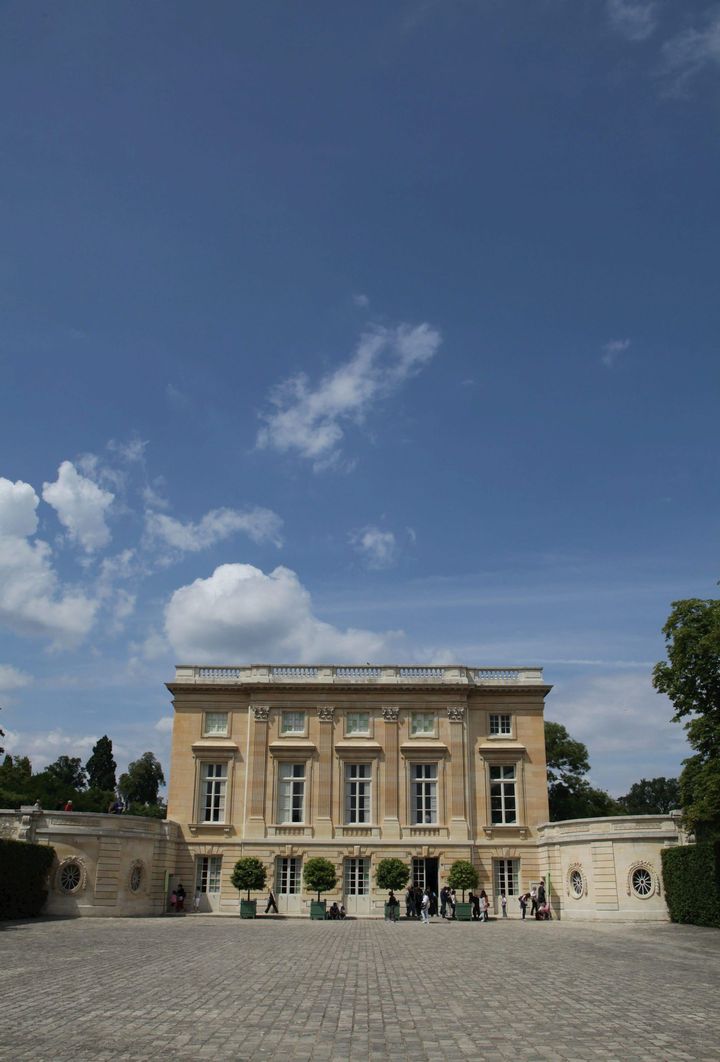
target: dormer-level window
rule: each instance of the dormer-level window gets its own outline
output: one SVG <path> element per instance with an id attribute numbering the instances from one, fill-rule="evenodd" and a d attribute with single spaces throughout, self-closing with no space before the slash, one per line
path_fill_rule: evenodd
<path id="1" fill-rule="evenodd" d="M 370 713 L 365 711 L 349 712 L 346 715 L 346 736 L 368 736 L 370 732 Z"/>
<path id="2" fill-rule="evenodd" d="M 301 736 L 305 734 L 305 711 L 283 711 L 281 722 L 281 735 L 292 735 Z"/>
<path id="3" fill-rule="evenodd" d="M 411 713 L 410 724 L 411 737 L 418 737 L 422 736 L 429 737 L 435 737 L 436 720 L 435 713 L 419 711 Z"/>
<path id="4" fill-rule="evenodd" d="M 228 732 L 228 712 L 213 712 L 204 713 L 204 721 L 203 732 L 204 736 L 227 736 Z"/>
<path id="5" fill-rule="evenodd" d="M 489 717 L 489 733 L 493 736 L 512 736 L 512 720 L 510 714 L 493 714 L 491 713 Z"/>

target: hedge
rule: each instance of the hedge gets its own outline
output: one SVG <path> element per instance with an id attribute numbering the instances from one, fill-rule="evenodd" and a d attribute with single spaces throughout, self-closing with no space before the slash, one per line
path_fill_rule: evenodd
<path id="1" fill-rule="evenodd" d="M 48 875 L 55 856 L 55 851 L 52 847 L 14 840 L 0 839 L 0 919 L 33 917 L 39 914 L 47 898 L 48 892 Z"/>
<path id="2" fill-rule="evenodd" d="M 673 922 L 720 928 L 720 840 L 664 849 L 662 853 L 663 880 L 668 911 Z"/>

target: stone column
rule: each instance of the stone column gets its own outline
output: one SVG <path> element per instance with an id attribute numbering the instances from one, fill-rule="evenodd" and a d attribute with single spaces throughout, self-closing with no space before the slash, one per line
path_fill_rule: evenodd
<path id="1" fill-rule="evenodd" d="M 262 838 L 266 835 L 265 799 L 268 750 L 269 706 L 261 705 L 254 705 L 250 707 L 251 717 L 250 722 L 251 732 L 249 745 L 250 755 L 247 767 L 248 773 L 248 799 L 246 838 Z"/>
<path id="2" fill-rule="evenodd" d="M 382 708 L 384 724 L 384 753 L 385 757 L 384 770 L 384 801 L 382 831 L 383 839 L 400 840 L 399 803 L 400 771 L 399 766 L 399 737 L 398 732 L 399 708 L 386 706 Z"/>
<path id="3" fill-rule="evenodd" d="M 450 811 L 449 823 L 450 839 L 467 841 L 469 836 L 466 808 L 466 761 L 464 743 L 465 706 L 448 706 L 447 711 L 450 734 L 450 761 L 449 765 L 450 775 L 449 795 Z"/>
<path id="4" fill-rule="evenodd" d="M 318 723 L 319 727 L 318 746 L 319 759 L 318 770 L 317 809 L 315 817 L 316 836 L 320 838 L 332 839 L 333 834 L 332 811 L 332 787 L 334 707 L 328 706 L 318 707 Z"/>

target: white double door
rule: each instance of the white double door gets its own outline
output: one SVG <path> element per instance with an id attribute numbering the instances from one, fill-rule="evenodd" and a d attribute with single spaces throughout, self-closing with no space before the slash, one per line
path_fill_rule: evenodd
<path id="1" fill-rule="evenodd" d="M 302 914 L 301 881 L 302 859 L 298 857 L 278 857 L 276 861 L 276 869 L 275 892 L 279 913 L 284 914 Z"/>
<path id="2" fill-rule="evenodd" d="M 370 858 L 354 857 L 345 859 L 344 866 L 344 904 L 348 915 L 364 916 L 370 914 Z"/>

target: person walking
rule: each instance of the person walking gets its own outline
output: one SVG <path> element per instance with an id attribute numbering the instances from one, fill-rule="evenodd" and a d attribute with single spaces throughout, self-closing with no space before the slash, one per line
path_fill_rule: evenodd
<path id="1" fill-rule="evenodd" d="M 456 891 L 453 889 L 451 889 L 448 898 L 448 904 L 450 908 L 450 919 L 454 920 L 456 916 Z"/>
<path id="2" fill-rule="evenodd" d="M 538 907 L 538 892 L 537 888 L 534 884 L 530 891 L 531 907 L 530 916 L 532 917 L 536 916 Z"/>
<path id="3" fill-rule="evenodd" d="M 471 892 L 470 895 L 470 901 L 472 904 L 472 914 L 473 920 L 481 920 L 480 901 L 480 896 Z"/>
<path id="4" fill-rule="evenodd" d="M 501 894 L 501 899 L 502 917 L 507 919 L 507 899 L 506 895 L 503 891 Z"/>
<path id="5" fill-rule="evenodd" d="M 416 908 L 414 890 L 413 886 L 409 886 L 405 894 L 406 912 L 406 919 L 413 919 L 417 917 L 417 912 Z"/>
<path id="6" fill-rule="evenodd" d="M 440 892 L 440 915 L 444 920 L 447 915 L 447 909 L 449 890 L 447 886 L 443 886 Z"/>
<path id="7" fill-rule="evenodd" d="M 276 901 L 273 890 L 271 888 L 269 891 L 266 907 L 264 913 L 267 914 L 272 910 L 277 914 L 279 913 Z"/>
<path id="8" fill-rule="evenodd" d="M 431 900 L 429 893 L 426 889 L 423 895 L 421 903 L 421 912 L 422 920 L 425 925 L 429 925 L 429 916 Z"/>

